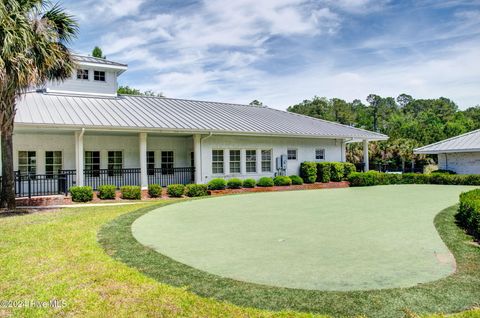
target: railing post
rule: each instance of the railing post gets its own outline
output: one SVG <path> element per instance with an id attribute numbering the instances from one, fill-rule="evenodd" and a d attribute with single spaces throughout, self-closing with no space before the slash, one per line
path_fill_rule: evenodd
<path id="1" fill-rule="evenodd" d="M 27 174 L 28 182 L 28 197 L 30 200 L 31 196 L 31 174 L 29 173 Z"/>

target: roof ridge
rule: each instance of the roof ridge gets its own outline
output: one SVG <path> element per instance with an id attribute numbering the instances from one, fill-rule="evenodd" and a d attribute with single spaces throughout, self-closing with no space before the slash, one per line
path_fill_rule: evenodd
<path id="1" fill-rule="evenodd" d="M 429 144 L 419 147 L 414 149 L 414 151 L 423 150 L 421 149 L 434 146 L 447 142 L 470 135 L 475 133 L 480 132 L 480 129 L 477 129 L 475 130 L 455 136 L 442 140 Z"/>
<path id="2" fill-rule="evenodd" d="M 185 98 L 175 98 L 171 97 L 155 96 L 148 96 L 136 94 L 118 94 L 119 96 L 130 97 L 150 98 L 159 99 L 177 100 L 182 101 L 200 102 L 205 103 L 210 103 L 228 105 L 242 106 L 247 107 L 264 108 L 271 109 L 270 107 L 266 106 L 261 106 L 244 104 L 227 102 L 210 101 L 206 100 L 189 99 Z"/>

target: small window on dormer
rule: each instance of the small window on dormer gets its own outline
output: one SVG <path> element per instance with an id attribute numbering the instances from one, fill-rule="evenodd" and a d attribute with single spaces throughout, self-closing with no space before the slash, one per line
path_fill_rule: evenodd
<path id="1" fill-rule="evenodd" d="M 97 81 L 105 81 L 105 72 L 103 71 L 94 71 L 94 80 Z"/>
<path id="2" fill-rule="evenodd" d="M 78 69 L 77 72 L 77 79 L 86 80 L 88 80 L 89 71 L 86 69 Z"/>

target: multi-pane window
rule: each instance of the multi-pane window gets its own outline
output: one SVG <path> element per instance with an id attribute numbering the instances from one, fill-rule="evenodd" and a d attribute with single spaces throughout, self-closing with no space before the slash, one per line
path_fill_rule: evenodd
<path id="1" fill-rule="evenodd" d="M 257 171 L 256 166 L 257 159 L 256 156 L 256 150 L 246 150 L 246 158 L 245 162 L 246 166 L 246 172 L 249 173 L 254 173 Z"/>
<path id="2" fill-rule="evenodd" d="M 272 150 L 262 150 L 261 153 L 261 164 L 262 172 L 271 172 L 272 170 Z"/>
<path id="3" fill-rule="evenodd" d="M 229 153 L 230 169 L 230 173 L 240 173 L 240 161 L 241 159 L 240 150 L 230 150 Z"/>
<path id="4" fill-rule="evenodd" d="M 325 149 L 316 149 L 315 152 L 315 159 L 318 160 L 324 160 L 325 158 Z"/>
<path id="5" fill-rule="evenodd" d="M 123 152 L 121 151 L 108 151 L 108 174 L 109 176 L 120 175 L 122 174 L 123 162 Z"/>
<path id="6" fill-rule="evenodd" d="M 147 151 L 146 157 L 147 159 L 147 174 L 150 175 L 154 175 L 155 163 L 155 152 L 153 151 Z"/>
<path id="7" fill-rule="evenodd" d="M 173 174 L 174 172 L 174 152 L 172 151 L 162 151 L 161 154 L 161 164 L 162 174 Z"/>
<path id="8" fill-rule="evenodd" d="M 54 175 L 58 174 L 60 172 L 58 171 L 62 169 L 62 152 L 60 151 L 46 151 L 45 154 L 45 171 L 48 179 L 49 176 L 50 178 Z"/>
<path id="9" fill-rule="evenodd" d="M 105 72 L 103 71 L 94 71 L 94 80 L 97 81 L 105 81 Z"/>
<path id="10" fill-rule="evenodd" d="M 86 80 L 88 80 L 89 76 L 88 77 L 89 73 L 88 69 L 78 69 L 77 72 L 77 79 Z"/>
<path id="11" fill-rule="evenodd" d="M 224 154 L 223 150 L 212 150 L 212 173 L 215 174 L 223 174 L 224 172 Z"/>
<path id="12" fill-rule="evenodd" d="M 85 167 L 84 167 L 86 175 L 89 176 L 94 177 L 98 177 L 100 173 L 100 152 L 98 151 L 85 151 L 85 159 L 84 157 L 85 163 Z"/>
<path id="13" fill-rule="evenodd" d="M 297 149 L 288 149 L 287 152 L 288 160 L 297 160 Z"/>
<path id="14" fill-rule="evenodd" d="M 18 168 L 19 172 L 23 175 L 27 174 L 34 175 L 36 174 L 36 152 L 34 151 L 19 151 L 18 154 Z"/>

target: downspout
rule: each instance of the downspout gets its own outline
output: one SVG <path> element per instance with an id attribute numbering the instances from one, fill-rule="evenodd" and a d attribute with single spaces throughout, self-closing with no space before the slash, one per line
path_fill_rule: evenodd
<path id="1" fill-rule="evenodd" d="M 214 134 L 211 132 L 210 131 L 209 135 L 200 138 L 200 170 L 201 168 L 200 174 L 202 182 L 203 182 L 203 171 L 202 152 L 203 154 L 202 145 L 203 141 L 211 137 Z"/>
<path id="2" fill-rule="evenodd" d="M 449 154 L 445 153 L 445 170 L 449 170 L 448 163 L 448 155 Z"/>

